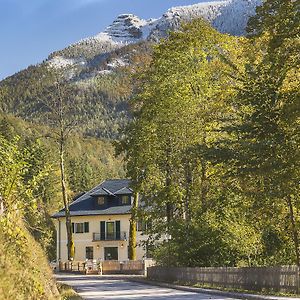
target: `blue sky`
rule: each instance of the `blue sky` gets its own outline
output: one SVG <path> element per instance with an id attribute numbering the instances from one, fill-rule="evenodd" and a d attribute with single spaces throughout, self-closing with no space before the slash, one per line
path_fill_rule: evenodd
<path id="1" fill-rule="evenodd" d="M 193 4 L 207 1 L 203 0 L 0 0 L 0 35 L 1 39 L 0 56 L 0 80 L 28 66 L 42 61 L 52 52 L 63 48 L 70 44 L 79 40 L 85 37 L 91 36 L 101 31 L 112 22 L 117 15 L 123 13 L 133 13 L 143 18 L 158 17 L 169 8 L 173 6 Z"/>

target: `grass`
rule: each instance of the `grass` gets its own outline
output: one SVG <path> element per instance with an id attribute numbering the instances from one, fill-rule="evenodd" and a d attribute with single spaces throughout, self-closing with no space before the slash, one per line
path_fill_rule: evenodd
<path id="1" fill-rule="evenodd" d="M 58 287 L 60 294 L 62 300 L 82 300 L 82 298 L 69 286 L 65 284 L 58 283 Z"/>
<path id="2" fill-rule="evenodd" d="M 252 294 L 268 296 L 288 297 L 299 297 L 300 295 L 299 294 L 295 294 L 284 292 L 277 292 L 272 290 L 268 290 L 266 289 L 261 291 L 247 290 L 236 288 L 231 288 L 216 286 L 208 284 L 186 282 L 174 282 L 174 284 L 178 285 L 182 285 L 194 287 L 199 288 L 211 289 L 228 292 L 233 292 L 247 294 Z"/>
<path id="3" fill-rule="evenodd" d="M 230 288 L 214 286 L 213 285 L 201 284 L 198 283 L 196 284 L 187 283 L 183 285 L 185 285 L 201 288 L 213 289 L 230 292 L 244 293 L 247 294 L 267 295 L 269 295 L 283 297 L 296 297 L 300 295 L 298 294 L 294 294 L 286 292 L 279 292 L 272 290 L 267 290 L 267 289 L 260 291 L 248 290 L 236 288 Z M 176 283 L 174 284 L 178 284 L 180 283 Z"/>

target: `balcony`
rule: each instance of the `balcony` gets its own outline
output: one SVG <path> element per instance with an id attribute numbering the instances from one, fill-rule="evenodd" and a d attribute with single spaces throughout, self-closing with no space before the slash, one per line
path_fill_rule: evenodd
<path id="1" fill-rule="evenodd" d="M 117 232 L 111 232 L 97 233 L 93 233 L 93 241 L 123 241 L 127 240 L 127 232 L 123 231 L 125 232 L 119 231 L 115 231 Z"/>

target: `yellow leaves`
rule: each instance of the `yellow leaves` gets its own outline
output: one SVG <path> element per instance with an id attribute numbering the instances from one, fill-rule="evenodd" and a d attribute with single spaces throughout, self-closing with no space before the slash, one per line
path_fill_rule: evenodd
<path id="1" fill-rule="evenodd" d="M 299 93 L 300 83 L 300 72 L 299 68 L 295 67 L 295 68 L 290 69 L 287 73 L 280 90 L 280 92 L 285 93 L 289 93 L 293 92 L 295 93 Z"/>
<path id="2" fill-rule="evenodd" d="M 51 280 L 51 273 L 47 261 L 42 252 L 42 250 L 30 235 L 20 218 L 10 213 L 0 220 L 1 231 L 0 234 L 0 291 L 2 292 L 1 296 L 5 299 L 11 299 L 15 297 L 17 299 L 44 299 L 44 296 L 51 297 L 52 293 L 51 288 L 52 283 Z"/>

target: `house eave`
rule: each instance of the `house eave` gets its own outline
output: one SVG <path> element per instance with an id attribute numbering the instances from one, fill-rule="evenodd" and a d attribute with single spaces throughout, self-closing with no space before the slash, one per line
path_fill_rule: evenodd
<path id="1" fill-rule="evenodd" d="M 127 215 L 131 215 L 131 212 L 126 212 L 124 213 L 97 213 L 93 214 L 89 213 L 77 213 L 71 214 L 71 219 L 72 217 L 89 216 L 110 216 Z M 65 214 L 59 214 L 61 215 L 55 214 L 50 217 L 53 219 L 65 218 Z"/>

